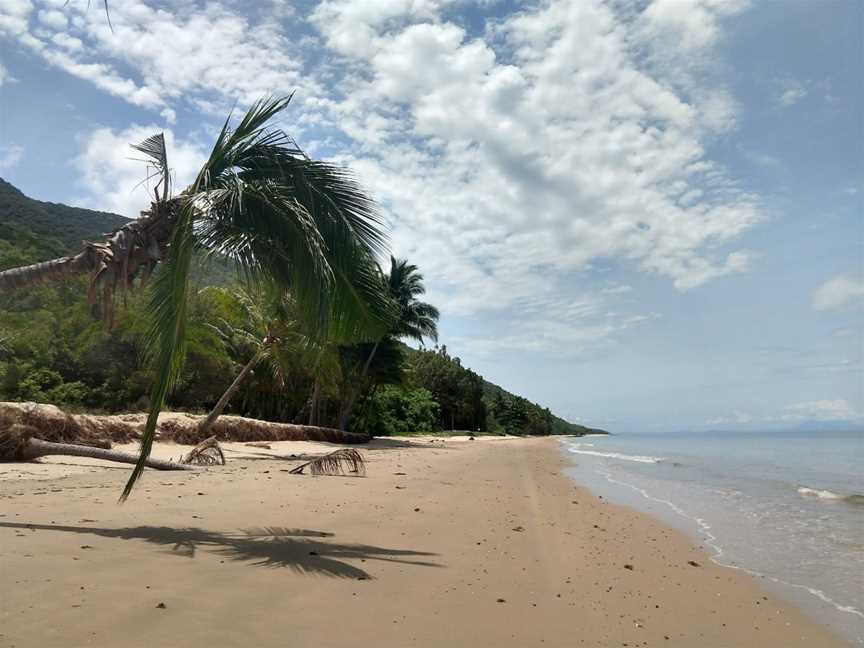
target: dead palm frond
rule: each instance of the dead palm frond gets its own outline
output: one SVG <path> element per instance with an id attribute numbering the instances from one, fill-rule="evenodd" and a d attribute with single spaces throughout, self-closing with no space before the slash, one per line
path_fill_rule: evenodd
<path id="1" fill-rule="evenodd" d="M 225 465 L 225 458 L 220 446 L 215 436 L 211 436 L 200 443 L 188 453 L 180 458 L 180 463 L 184 464 L 205 465 Z"/>
<path id="2" fill-rule="evenodd" d="M 349 472 L 361 476 L 366 476 L 365 460 L 357 450 L 344 448 L 315 458 L 292 469 L 289 474 L 303 474 L 307 467 L 312 475 L 343 475 Z"/>

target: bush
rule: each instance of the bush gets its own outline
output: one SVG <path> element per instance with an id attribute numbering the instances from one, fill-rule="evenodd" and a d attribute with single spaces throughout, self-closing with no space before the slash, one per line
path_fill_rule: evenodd
<path id="1" fill-rule="evenodd" d="M 390 385 L 385 385 L 377 390 L 370 398 L 365 419 L 366 432 L 373 436 L 383 436 L 427 433 L 436 431 L 440 413 L 439 405 L 428 390 L 421 388 L 408 388 Z"/>

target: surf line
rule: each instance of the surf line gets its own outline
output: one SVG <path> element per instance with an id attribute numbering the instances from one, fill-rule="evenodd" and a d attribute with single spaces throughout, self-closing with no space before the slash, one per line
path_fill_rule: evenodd
<path id="1" fill-rule="evenodd" d="M 864 619 L 864 613 L 853 606 L 842 605 L 827 595 L 824 591 L 801 584 L 788 581 L 743 566 L 725 562 L 720 558 L 725 554 L 722 548 L 718 543 L 718 539 L 711 531 L 711 526 L 701 518 L 690 515 L 671 501 L 652 496 L 645 489 L 612 477 L 610 473 L 596 467 L 595 472 L 605 478 L 608 482 L 629 488 L 641 494 L 645 499 L 669 506 L 676 514 L 696 523 L 705 540 L 704 544 L 710 547 L 715 553 L 709 556 L 710 560 L 719 566 L 738 570 L 755 577 L 762 578 L 781 585 L 804 590 L 813 596 L 830 605 L 839 611 L 855 615 Z"/>

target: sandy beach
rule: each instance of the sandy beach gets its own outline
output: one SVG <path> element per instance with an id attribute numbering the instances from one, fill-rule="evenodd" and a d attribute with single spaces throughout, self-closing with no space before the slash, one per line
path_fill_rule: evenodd
<path id="1" fill-rule="evenodd" d="M 716 566 L 688 538 L 645 515 L 606 502 L 561 474 L 566 464 L 556 439 L 476 439 L 376 441 L 361 450 L 368 461 L 368 477 L 289 476 L 290 463 L 264 455 L 329 451 L 328 444 L 274 442 L 269 449 L 226 443 L 227 466 L 186 473 L 149 471 L 127 504 L 115 503 L 129 469 L 69 458 L 50 458 L 39 464 L 0 464 L 0 570 L 3 586 L 0 645 L 20 648 L 62 646 L 536 646 L 825 647 L 845 644 L 739 572 Z M 179 456 L 182 447 L 160 443 L 156 456 Z"/>

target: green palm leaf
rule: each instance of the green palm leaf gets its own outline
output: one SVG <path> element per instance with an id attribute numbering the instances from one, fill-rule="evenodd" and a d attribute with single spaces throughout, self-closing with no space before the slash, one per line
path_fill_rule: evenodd
<path id="1" fill-rule="evenodd" d="M 147 340 L 158 375 L 151 394 L 151 407 L 141 442 L 141 455 L 120 499 L 126 499 L 141 473 L 152 446 L 158 415 L 183 363 L 189 268 L 194 250 L 228 258 L 251 282 L 273 283 L 283 294 L 290 291 L 296 315 L 319 337 L 373 339 L 387 328 L 394 309 L 376 269 L 374 258 L 386 251 L 386 239 L 374 201 L 365 193 L 345 168 L 309 159 L 286 133 L 269 127 L 272 119 L 289 105 L 290 97 L 261 99 L 232 128 L 230 115 L 222 127 L 208 158 L 191 185 L 176 199 L 180 207 L 171 237 L 168 255 L 153 287 L 151 332 Z M 156 135 L 134 147 L 155 162 L 164 183 L 162 195 L 156 192 L 157 202 L 169 202 L 169 171 L 163 136 Z"/>

